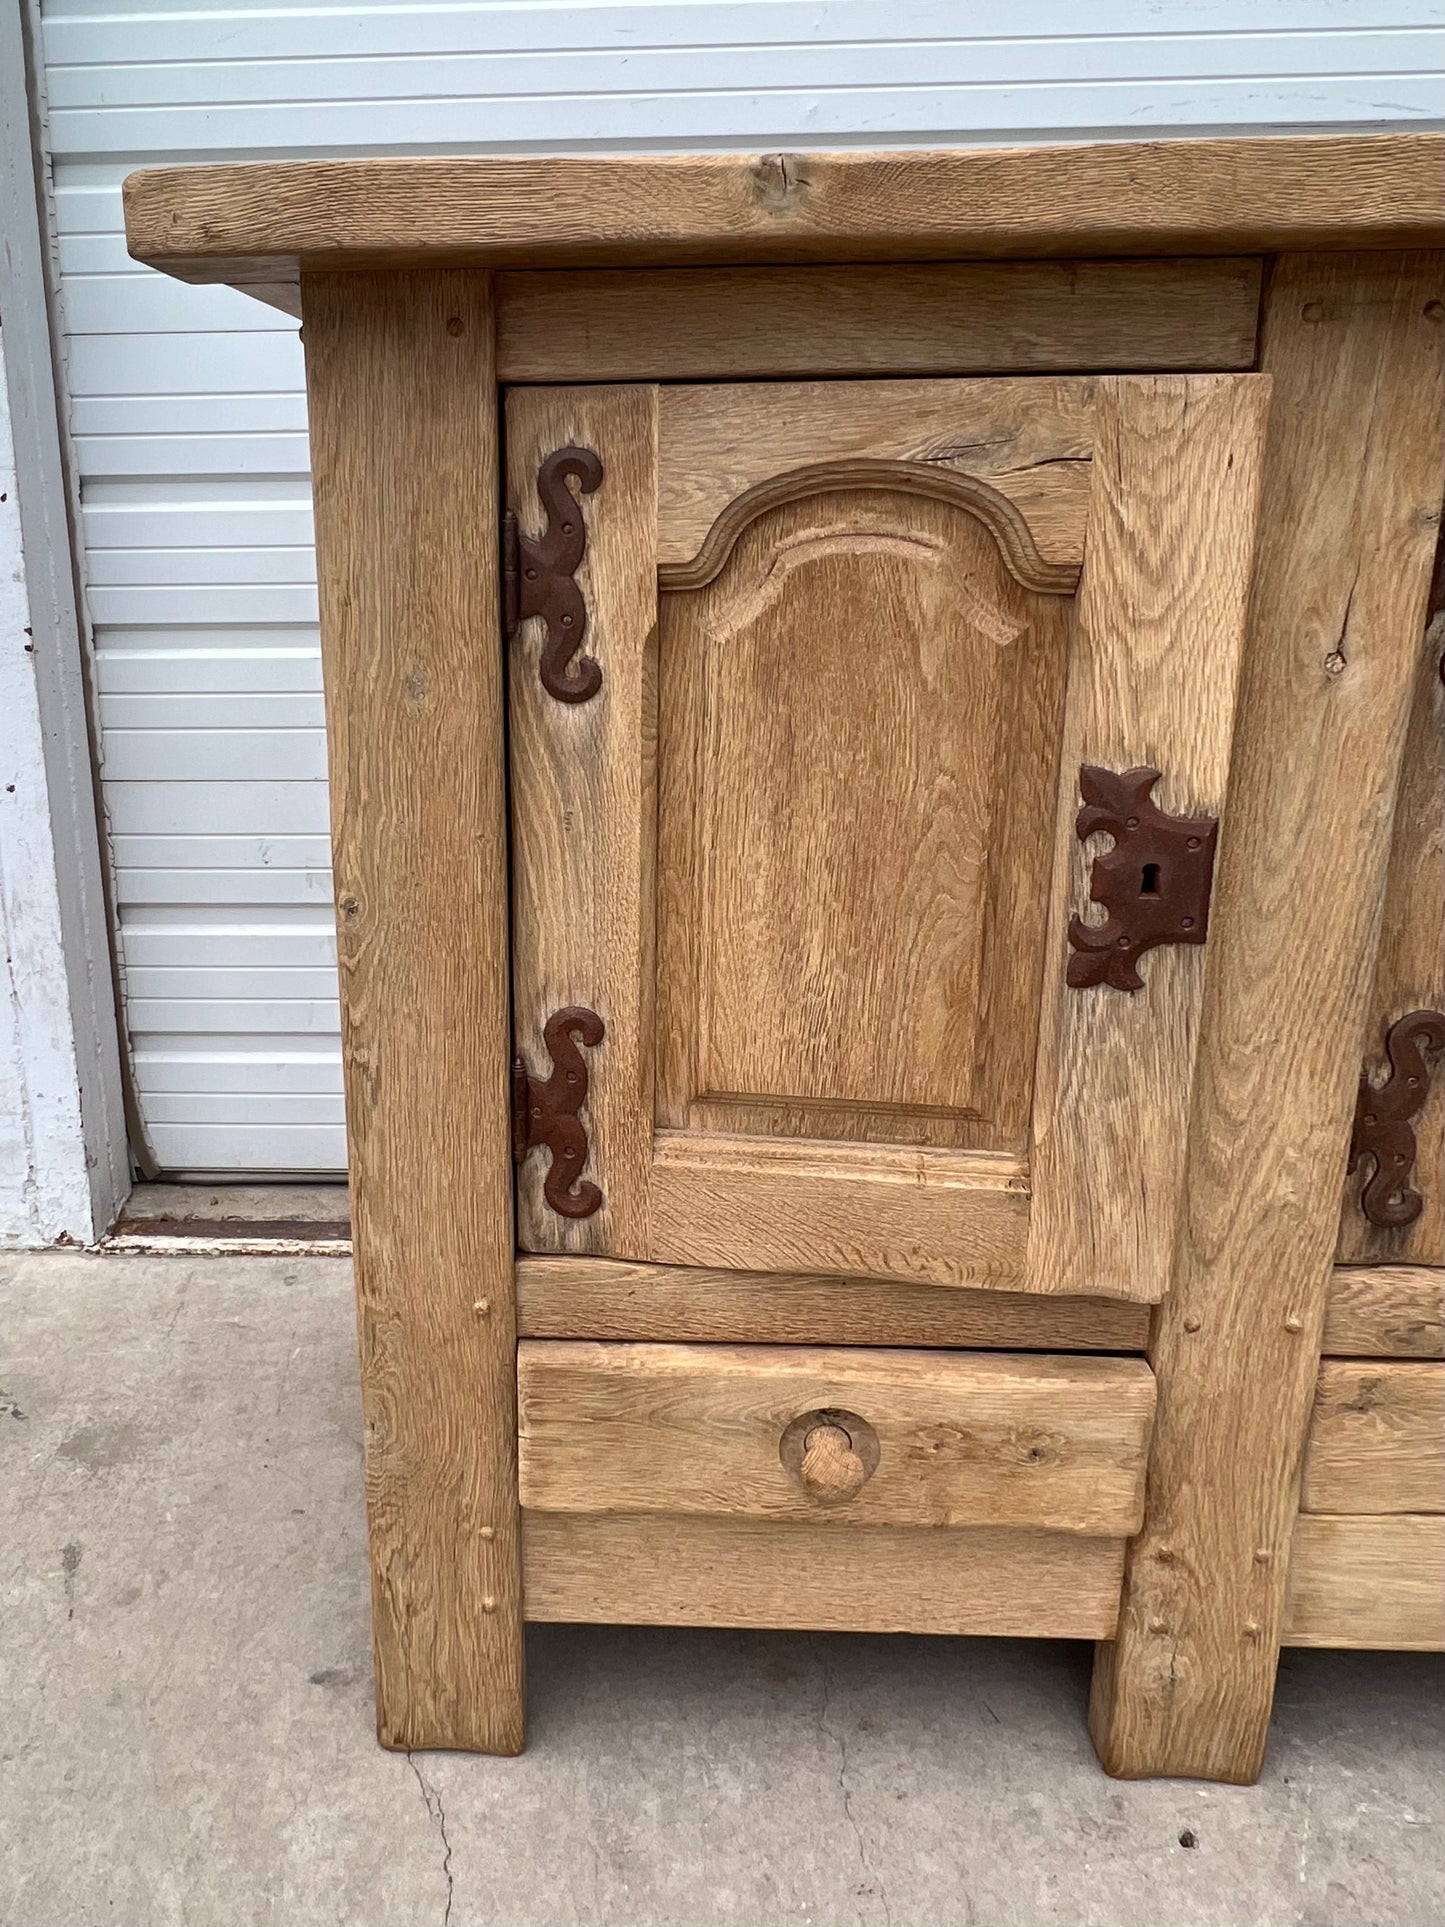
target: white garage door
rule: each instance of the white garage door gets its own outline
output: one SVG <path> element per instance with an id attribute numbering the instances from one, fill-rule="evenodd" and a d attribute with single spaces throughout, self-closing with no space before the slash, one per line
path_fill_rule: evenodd
<path id="1" fill-rule="evenodd" d="M 175 1172 L 327 1172 L 345 1164 L 301 355 L 292 323 L 229 290 L 191 290 L 130 264 L 121 239 L 120 179 L 140 164 L 341 154 L 982 142 L 1374 124 L 1419 125 L 1440 114 L 1434 0 L 1019 0 L 1001 8 L 944 0 L 498 0 L 478 5 L 298 6 L 275 0 L 43 1 L 44 48 L 73 431 L 84 504 L 84 559 L 102 728 L 103 787 L 117 886 L 128 1034 L 145 1125 L 159 1165 Z"/>

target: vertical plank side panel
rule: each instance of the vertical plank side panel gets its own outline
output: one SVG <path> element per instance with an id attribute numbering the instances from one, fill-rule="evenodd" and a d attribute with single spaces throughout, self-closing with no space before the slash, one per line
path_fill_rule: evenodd
<path id="1" fill-rule="evenodd" d="M 1155 948 L 1141 962 L 1142 991 L 1068 987 L 1065 978 L 1068 916 L 1087 910 L 1090 855 L 1075 835 L 1081 763 L 1117 770 L 1148 764 L 1163 772 L 1153 799 L 1170 813 L 1219 815 L 1224 805 L 1238 673 L 1255 542 L 1258 488 L 1270 382 L 1257 376 L 1100 380 L 1094 473 L 1064 725 L 1046 997 L 1036 1083 L 1028 1276 L 1031 1289 L 1155 1301 L 1166 1289 L 1176 1228 L 1206 957 L 1197 945 Z"/>
<path id="2" fill-rule="evenodd" d="M 303 291 L 330 762 L 340 979 L 363 1400 L 379 1738 L 388 1746 L 520 1751 L 524 1708 L 516 1451 L 513 1251 L 508 1103 L 506 872 L 497 538 L 497 447 L 490 280 L 483 272 L 308 274 Z"/>
<path id="3" fill-rule="evenodd" d="M 656 391 L 648 386 L 511 390 L 506 410 L 508 499 L 529 534 L 544 526 L 535 488 L 540 462 L 554 450 L 573 445 L 595 449 L 605 470 L 598 489 L 580 500 L 588 540 L 578 579 L 589 617 L 584 650 L 602 666 L 602 687 L 588 702 L 561 703 L 543 688 L 538 671 L 541 624 L 528 620 L 511 641 L 509 660 L 512 794 L 514 1013 L 517 1047 L 540 1076 L 551 1072 L 541 1035 L 548 1015 L 569 1003 L 595 1009 L 607 1027 L 603 1042 L 587 1052 L 588 1177 L 601 1187 L 605 1203 L 588 1219 L 559 1217 L 542 1197 L 548 1153 L 532 1151 L 518 1173 L 518 1231 L 524 1250 L 645 1257 L 653 1125 L 653 942 L 657 471 Z"/>
<path id="4" fill-rule="evenodd" d="M 1097 1664 L 1090 1723 L 1104 1765 L 1122 1777 L 1170 1773 L 1249 1783 L 1260 1771 L 1273 1691 L 1304 1439 L 1312 1402 L 1399 764 L 1440 506 L 1442 426 L 1439 256 L 1282 257 L 1267 293 L 1262 364 L 1275 378 L 1257 574 L 1211 936 L 1203 1037 L 1191 1123 L 1186 1214 L 1169 1297 L 1156 1314 L 1151 1352 L 1159 1387 L 1145 1528 L 1130 1548 L 1118 1638 Z"/>

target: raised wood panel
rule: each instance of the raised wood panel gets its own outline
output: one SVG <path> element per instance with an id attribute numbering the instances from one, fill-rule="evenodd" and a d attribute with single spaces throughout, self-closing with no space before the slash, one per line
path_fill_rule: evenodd
<path id="1" fill-rule="evenodd" d="M 1445 1517 L 1380 1517 L 1303 1515 L 1295 1528 L 1282 1627 L 1282 1642 L 1291 1646 L 1396 1650 L 1439 1650 L 1445 1646 L 1445 1590 L 1440 1579 L 1445 1567 Z"/>
<path id="2" fill-rule="evenodd" d="M 1082 561 L 1093 436 L 1093 382 L 1084 377 L 953 381 L 861 381 L 848 384 L 844 397 L 834 383 L 750 383 L 665 387 L 658 396 L 659 494 L 657 517 L 658 565 L 665 570 L 691 563 L 728 507 L 781 474 L 861 459 L 906 463 L 980 479 L 1018 510 L 1043 561 L 1076 572 Z"/>
<path id="3" fill-rule="evenodd" d="M 1261 531 L 1230 788 L 1212 909 L 1204 1033 L 1190 1133 L 1188 1209 L 1150 1349 L 1160 1388 L 1145 1527 L 1131 1545 L 1118 1639 L 1097 1666 L 1090 1722 L 1104 1764 L 1119 1775 L 1178 1774 L 1250 1782 L 1263 1762 L 1299 1482 L 1338 1223 L 1339 1194 L 1388 855 L 1391 812 L 1416 667 L 1443 481 L 1439 256 L 1288 257 L 1274 265 L 1266 296 L 1261 364 L 1274 378 Z"/>
<path id="4" fill-rule="evenodd" d="M 1152 798 L 1162 810 L 1181 816 L 1220 816 L 1226 803 L 1236 693 L 1253 563 L 1269 380 L 1252 376 L 1163 376 L 1131 381 L 1100 380 L 1087 561 L 1079 591 L 1063 737 L 1045 1000 L 1033 1113 L 1030 1274 L 1044 1289 L 1158 1299 L 1166 1289 L 1183 1194 L 1186 1134 L 1206 965 L 1206 949 L 1187 944 L 1160 946 L 1142 960 L 1139 991 L 1067 984 L 1068 920 L 1103 921 L 1088 895 L 1093 846 L 1077 838 L 1079 769 L 1086 763 L 1117 772 L 1148 765 L 1163 773 Z"/>
<path id="5" fill-rule="evenodd" d="M 1116 1622 L 1123 1541 L 1000 1527 L 963 1530 L 875 1526 L 843 1531 L 791 1522 L 635 1515 L 589 1516 L 524 1512 L 523 1553 L 527 1616 L 532 1620 L 1060 1638 L 1109 1638 Z"/>
<path id="6" fill-rule="evenodd" d="M 524 1735 L 516 1460 L 507 1045 L 505 781 L 497 563 L 496 416 L 488 277 L 466 272 L 307 278 L 304 296 L 330 765 L 342 1023 L 354 1229 L 379 1737 L 389 1746 L 519 1751 Z"/>
<path id="7" fill-rule="evenodd" d="M 1306 1450 L 1300 1506 L 1305 1513 L 1445 1513 L 1445 1365 L 1432 1363 L 1362 1362 L 1326 1359 L 1322 1362 Z"/>
<path id="8" fill-rule="evenodd" d="M 918 260 L 960 258 L 1264 252 L 1288 248 L 1429 246 L 1439 230 L 1443 143 L 1435 132 L 1090 143 L 1027 148 L 771 155 L 402 158 L 153 169 L 131 175 L 124 186 L 128 244 L 134 256 L 188 280 L 272 283 L 294 277 L 296 266 L 368 267 L 457 260 L 488 266 L 634 266 L 717 262 Z"/>
<path id="9" fill-rule="evenodd" d="M 1046 910 L 1050 815 L 1067 644 L 1067 605 L 1023 589 L 1006 567 L 990 528 L 957 504 L 875 488 L 812 496 L 767 513 L 742 535 L 722 572 L 702 591 L 663 596 L 661 634 L 659 1123 L 734 1131 L 1023 1149 L 1028 1115 Z"/>
<path id="10" fill-rule="evenodd" d="M 1335 1267 L 1329 1283 L 1322 1350 L 1326 1356 L 1437 1358 L 1445 1356 L 1445 1270 L 1414 1266 L 1342 1267 Z"/>
<path id="11" fill-rule="evenodd" d="M 507 273 L 498 276 L 498 379 L 511 382 L 740 379 L 795 376 L 1249 368 L 1255 357 L 1261 263 L 1256 259 L 951 264 Z"/>
<path id="12" fill-rule="evenodd" d="M 529 1338 L 741 1343 L 913 1346 L 1128 1353 L 1142 1351 L 1147 1339 L 1149 1308 L 1119 1301 L 1054 1299 L 1015 1293 L 953 1290 L 866 1278 L 807 1273 L 770 1274 L 592 1259 L 521 1257 L 516 1272 L 518 1333 Z"/>
<path id="13" fill-rule="evenodd" d="M 1383 1044 L 1395 1020 L 1416 1009 L 1445 1009 L 1445 810 L 1445 685 L 1440 674 L 1445 629 L 1445 551 L 1438 553 L 1430 617 L 1424 627 L 1395 808 L 1394 828 L 1374 984 L 1364 1038 L 1364 1061 L 1374 1081 L 1389 1072 Z M 1359 1206 L 1360 1191 L 1374 1169 L 1368 1159 L 1346 1181 L 1337 1257 L 1341 1262 L 1445 1264 L 1445 1063 L 1434 1057 L 1426 1099 L 1413 1124 L 1417 1153 L 1412 1185 L 1422 1199 L 1422 1211 L 1412 1224 L 1394 1229 L 1371 1224 Z"/>
<path id="14" fill-rule="evenodd" d="M 750 1346 L 641 1345 L 523 1341 L 518 1356 L 521 1499 L 527 1508 L 564 1513 L 644 1512 L 826 1520 L 836 1525 L 1023 1526 L 1117 1538 L 1135 1529 L 1142 1513 L 1144 1460 L 1153 1409 L 1153 1379 L 1141 1360 Z M 825 1505 L 786 1469 L 780 1450 L 786 1429 L 802 1414 L 836 1409 L 861 1418 L 877 1440 L 878 1464 L 857 1492 Z"/>

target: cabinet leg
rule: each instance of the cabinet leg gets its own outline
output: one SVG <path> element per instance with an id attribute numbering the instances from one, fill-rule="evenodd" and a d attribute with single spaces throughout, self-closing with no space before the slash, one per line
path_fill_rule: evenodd
<path id="1" fill-rule="evenodd" d="M 485 272 L 307 274 L 302 278 L 328 722 L 341 1007 L 351 1170 L 379 1738 L 395 1749 L 450 1747 L 515 1754 L 523 1743 L 522 1611 L 517 1476 L 502 664 L 498 571 L 499 485 L 491 280 Z"/>
<path id="2" fill-rule="evenodd" d="M 1261 1770 L 1281 1637 L 1302 1450 L 1311 1406 L 1410 689 L 1421 641 L 1442 484 L 1439 255 L 1282 256 L 1269 279 L 1261 366 L 1274 380 L 1253 602 L 1212 917 L 1203 1027 L 1191 1116 L 1185 1215 L 1168 1294 L 1156 1313 L 1150 1350 L 1159 1392 L 1144 1528 L 1129 1552 L 1117 1639 L 1097 1661 L 1090 1724 L 1104 1766 L 1119 1776 L 1182 1775 L 1249 1783 Z"/>

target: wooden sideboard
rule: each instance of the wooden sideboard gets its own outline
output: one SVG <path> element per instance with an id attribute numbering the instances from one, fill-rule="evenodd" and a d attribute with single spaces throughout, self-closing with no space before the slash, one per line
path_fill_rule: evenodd
<path id="1" fill-rule="evenodd" d="M 525 1618 L 1081 1637 L 1099 1641 L 1090 1725 L 1109 1771 L 1250 1781 L 1260 1771 L 1280 1644 L 1417 1647 L 1442 1644 L 1442 902 L 1439 528 L 1442 492 L 1441 140 L 1420 134 L 882 155 L 367 161 L 153 170 L 126 183 L 131 253 L 188 281 L 226 281 L 302 316 L 308 368 L 366 1442 L 379 1732 L 388 1746 L 520 1748 Z"/>

